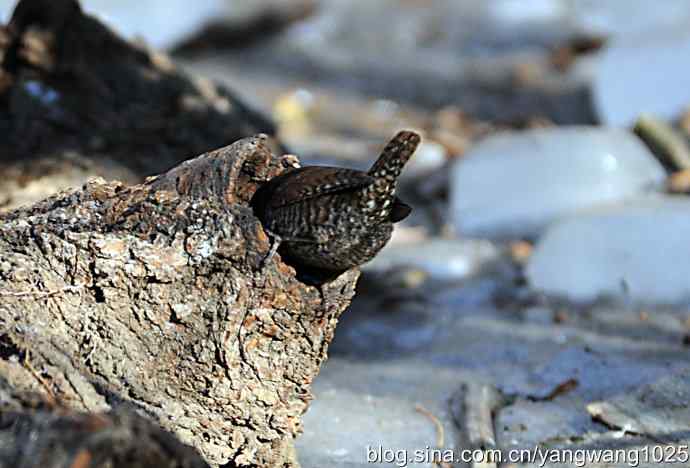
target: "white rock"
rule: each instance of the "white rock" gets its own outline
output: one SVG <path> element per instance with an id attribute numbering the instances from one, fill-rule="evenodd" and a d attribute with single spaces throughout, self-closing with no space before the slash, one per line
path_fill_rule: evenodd
<path id="1" fill-rule="evenodd" d="M 548 223 L 593 205 L 624 200 L 648 192 L 658 191 L 666 177 L 661 166 L 636 136 L 623 130 L 588 127 L 552 128 L 516 133 L 507 133 L 490 137 L 471 149 L 470 153 L 455 164 L 451 171 L 450 217 L 457 234 L 473 237 L 484 237 L 499 239 L 537 236 Z"/>
<path id="2" fill-rule="evenodd" d="M 671 304 L 690 299 L 690 241 L 690 198 L 669 196 L 644 199 L 595 210 L 563 221 L 550 228 L 537 246 L 526 268 L 527 276 L 532 287 L 547 294 L 566 298 L 578 302 L 589 302 L 601 297 L 625 299 L 641 303 Z"/>
<path id="3" fill-rule="evenodd" d="M 690 54 L 690 21 L 680 29 L 661 30 L 634 38 L 624 38 L 614 42 L 598 57 L 593 84 L 593 99 L 595 108 L 600 120 L 606 124 L 616 126 L 630 126 L 640 114 L 646 113 L 667 119 L 674 119 L 690 106 L 690 65 L 686 59 Z"/>
<path id="4" fill-rule="evenodd" d="M 489 241 L 433 239 L 417 245 L 408 245 L 390 246 L 381 251 L 372 261 L 363 266 L 363 270 L 383 272 L 396 267 L 410 266 L 423 270 L 434 278 L 443 280 L 464 278 L 477 273 L 483 268 L 499 259 L 501 255 L 500 249 Z"/>
<path id="5" fill-rule="evenodd" d="M 651 2 L 647 0 L 570 0 L 572 20 L 580 29 L 591 34 L 600 35 L 615 38 L 624 36 L 635 35 L 646 32 L 663 30 L 668 28 L 690 23 L 690 3 L 686 0 L 664 0 L 663 4 Z"/>

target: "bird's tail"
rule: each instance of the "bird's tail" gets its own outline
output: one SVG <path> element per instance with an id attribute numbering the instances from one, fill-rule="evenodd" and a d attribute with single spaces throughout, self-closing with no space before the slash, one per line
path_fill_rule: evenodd
<path id="1" fill-rule="evenodd" d="M 404 166 L 415 151 L 421 140 L 420 136 L 416 133 L 411 131 L 401 131 L 388 143 L 377 160 L 367 174 L 374 178 L 374 182 L 364 190 L 362 194 L 363 210 L 368 213 L 372 220 L 381 220 L 388 219 L 394 205 L 397 180 Z"/>
<path id="2" fill-rule="evenodd" d="M 411 131 L 399 131 L 386 146 L 377 160 L 367 174 L 378 179 L 386 179 L 392 182 L 396 180 L 403 168 L 414 152 L 419 144 L 421 139 L 418 133 Z"/>

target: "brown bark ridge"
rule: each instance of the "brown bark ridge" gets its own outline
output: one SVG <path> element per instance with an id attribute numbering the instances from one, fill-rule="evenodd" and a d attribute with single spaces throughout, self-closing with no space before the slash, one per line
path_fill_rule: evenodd
<path id="1" fill-rule="evenodd" d="M 83 184 L 91 174 L 138 184 L 147 175 L 162 173 L 188 157 L 227 145 L 241 138 L 260 133 L 274 134 L 274 127 L 270 120 L 252 109 L 225 87 L 183 72 L 164 54 L 124 40 L 96 19 L 84 13 L 76 0 L 20 0 L 8 24 L 0 27 L 0 181 L 0 208 L 6 210 L 37 201 L 61 189 Z"/>
<path id="2" fill-rule="evenodd" d="M 325 358 L 338 318 L 353 297 L 358 271 L 354 269 L 316 287 L 299 282 L 296 270 L 282 262 L 278 254 L 263 264 L 271 244 L 250 206 L 256 188 L 295 163 L 295 157 L 272 155 L 266 135 L 258 135 L 190 160 L 165 173 L 134 186 L 94 179 L 77 191 L 61 193 L 29 207 L 0 216 L 0 378 L 17 394 L 39 394 L 50 402 L 83 412 L 104 412 L 129 404 L 194 448 L 212 465 L 259 467 L 298 467 L 292 453 L 292 439 L 301 432 L 300 418 L 311 400 L 310 386 Z"/>

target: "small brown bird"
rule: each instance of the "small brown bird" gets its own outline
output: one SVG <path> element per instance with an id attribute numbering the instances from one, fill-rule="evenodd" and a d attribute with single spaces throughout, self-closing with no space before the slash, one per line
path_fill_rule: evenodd
<path id="1" fill-rule="evenodd" d="M 329 271 L 343 271 L 362 264 L 370 260 L 381 250 L 391 237 L 394 223 L 407 217 L 412 210 L 395 195 L 398 176 L 420 142 L 420 135 L 411 131 L 400 131 L 386 146 L 378 159 L 368 172 L 336 167 L 310 166 L 292 170 L 271 180 L 260 189 L 254 199 L 255 209 L 265 228 L 276 240 L 268 259 L 280 245 L 281 255 L 292 264 Z"/>

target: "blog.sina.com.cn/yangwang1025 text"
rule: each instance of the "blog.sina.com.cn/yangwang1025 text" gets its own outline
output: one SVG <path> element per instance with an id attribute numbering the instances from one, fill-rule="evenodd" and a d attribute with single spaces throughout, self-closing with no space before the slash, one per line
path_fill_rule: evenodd
<path id="1" fill-rule="evenodd" d="M 379 464 L 391 464 L 403 468 L 411 464 L 448 463 L 516 463 L 535 464 L 542 468 L 548 465 L 568 464 L 583 468 L 595 464 L 624 464 L 632 468 L 636 468 L 642 464 L 679 464 L 686 467 L 690 459 L 690 449 L 688 445 L 660 445 L 614 449 L 580 449 L 572 448 L 562 449 L 546 448 L 537 446 L 529 449 L 473 449 L 464 449 L 456 450 L 425 447 L 417 450 L 392 449 L 379 446 L 366 446 L 366 463 Z"/>

